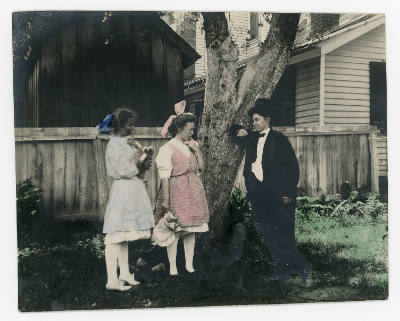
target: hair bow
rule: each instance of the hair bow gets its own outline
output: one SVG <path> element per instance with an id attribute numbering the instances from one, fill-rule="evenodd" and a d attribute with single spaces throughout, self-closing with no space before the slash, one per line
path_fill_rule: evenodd
<path id="1" fill-rule="evenodd" d="M 113 129 L 112 126 L 112 121 L 114 117 L 114 115 L 112 114 L 108 114 L 100 124 L 99 123 L 98 130 L 100 134 L 107 134 L 111 133 Z"/>
<path id="2" fill-rule="evenodd" d="M 174 118 L 178 117 L 176 116 L 183 113 L 185 109 L 186 103 L 186 102 L 187 101 L 183 100 L 174 105 L 174 107 L 176 115 L 171 115 L 165 123 L 161 131 L 161 136 L 164 138 L 166 138 L 168 133 L 168 129 L 170 126 Z"/>

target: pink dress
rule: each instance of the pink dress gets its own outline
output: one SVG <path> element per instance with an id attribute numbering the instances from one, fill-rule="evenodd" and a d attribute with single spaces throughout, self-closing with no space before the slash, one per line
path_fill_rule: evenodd
<path id="1" fill-rule="evenodd" d="M 203 185 L 198 170 L 197 160 L 194 154 L 186 145 L 174 138 L 161 147 L 156 159 L 157 168 L 161 179 L 165 178 L 169 178 L 170 194 L 170 210 L 177 215 L 178 219 L 179 230 L 191 232 L 203 232 L 208 231 L 209 212 Z M 155 217 L 156 223 L 163 215 L 161 208 L 162 199 L 163 195 L 162 190 L 160 190 L 156 203 Z"/>

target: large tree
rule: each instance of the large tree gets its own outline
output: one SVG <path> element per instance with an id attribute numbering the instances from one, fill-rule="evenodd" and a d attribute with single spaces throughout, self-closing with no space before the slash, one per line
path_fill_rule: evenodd
<path id="1" fill-rule="evenodd" d="M 236 146 L 229 135 L 229 127 L 235 123 L 249 126 L 249 120 L 247 113 L 257 98 L 269 98 L 281 76 L 289 59 L 296 33 L 300 14 L 272 14 L 270 20 L 270 29 L 266 39 L 262 44 L 258 56 L 248 64 L 242 76 L 239 78 L 237 72 L 237 65 L 239 53 L 237 44 L 232 40 L 225 13 L 221 12 L 206 12 L 202 13 L 207 55 L 207 72 L 204 108 L 199 133 L 200 144 L 207 164 L 207 169 L 203 177 L 211 215 L 210 223 L 213 236 L 217 237 L 221 234 L 224 216 L 227 212 L 227 204 L 238 168 L 243 157 L 243 151 Z"/>

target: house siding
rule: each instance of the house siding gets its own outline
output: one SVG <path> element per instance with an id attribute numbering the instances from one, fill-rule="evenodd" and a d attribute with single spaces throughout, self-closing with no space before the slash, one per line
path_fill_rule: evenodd
<path id="1" fill-rule="evenodd" d="M 246 51 L 246 57 L 250 57 L 254 56 L 258 54 L 260 49 L 260 39 L 254 39 L 249 41 Z"/>
<path id="2" fill-rule="evenodd" d="M 385 41 L 385 26 L 383 25 L 374 29 L 354 40 L 346 44 L 326 55 L 325 68 L 325 102 L 324 118 L 326 126 L 332 126 L 342 125 L 349 126 L 370 125 L 370 74 L 369 65 L 370 61 L 384 61 L 386 58 Z"/>
<path id="3" fill-rule="evenodd" d="M 237 45 L 239 49 L 239 60 L 245 59 L 247 57 L 246 42 L 247 33 L 249 29 L 249 12 L 229 12 L 225 14 L 228 21 L 229 29 L 233 39 Z M 196 50 L 201 57 L 201 58 L 196 61 L 195 66 L 195 77 L 199 77 L 205 75 L 207 70 L 207 59 L 205 39 L 204 31 L 202 29 L 203 22 L 201 18 L 196 24 Z"/>
<path id="4" fill-rule="evenodd" d="M 245 11 L 241 12 L 227 12 L 226 15 L 230 32 L 233 40 L 237 44 L 239 51 L 239 61 L 252 57 L 258 54 L 260 46 L 260 43 L 266 39 L 269 29 L 269 24 L 262 18 L 262 14 L 260 12 L 260 21 L 261 25 L 259 28 L 259 36 L 257 39 L 247 40 L 250 24 L 250 12 Z M 204 31 L 201 30 L 203 22 L 201 18 L 196 24 L 196 50 L 201 56 L 201 58 L 195 62 L 195 77 L 199 77 L 205 75 L 207 69 L 206 60 L 207 62 L 206 52 L 206 48 L 204 36 Z"/>
<path id="5" fill-rule="evenodd" d="M 359 18 L 360 18 L 366 14 L 360 13 L 343 13 L 345 14 L 340 14 L 339 23 L 339 25 L 342 25 L 350 22 Z"/>
<path id="6" fill-rule="evenodd" d="M 320 62 L 319 57 L 299 64 L 296 67 L 296 90 L 295 113 L 295 123 L 297 127 L 314 127 L 319 125 L 320 91 L 319 93 L 320 79 Z"/>
<path id="7" fill-rule="evenodd" d="M 248 36 L 250 12 L 229 12 L 227 15 L 229 26 L 230 31 L 233 39 L 237 45 L 239 49 L 239 61 L 247 58 L 247 47 L 246 49 L 247 44 L 246 37 Z"/>
<path id="8" fill-rule="evenodd" d="M 196 23 L 196 49 L 197 53 L 202 57 L 196 61 L 195 64 L 195 77 L 203 76 L 206 72 L 206 48 L 205 43 L 204 32 L 202 29 L 202 21 Z"/>

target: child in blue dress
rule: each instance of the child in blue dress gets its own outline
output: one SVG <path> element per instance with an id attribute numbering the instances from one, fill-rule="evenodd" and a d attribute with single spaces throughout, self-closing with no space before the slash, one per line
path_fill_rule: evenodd
<path id="1" fill-rule="evenodd" d="M 107 173 L 113 180 L 105 215 L 103 231 L 106 235 L 104 240 L 105 248 L 105 257 L 107 272 L 107 280 L 106 289 L 124 291 L 129 290 L 132 285 L 139 284 L 129 270 L 128 255 L 128 241 L 146 238 L 150 238 L 154 222 L 152 205 L 142 180 L 138 178 L 139 169 L 146 160 L 146 155 L 138 146 L 137 142 L 130 136 L 133 131 L 136 113 L 126 108 L 119 108 L 113 114 L 112 120 L 113 134 L 107 146 L 105 158 Z M 120 271 L 119 278 L 117 275 L 117 265 Z"/>

